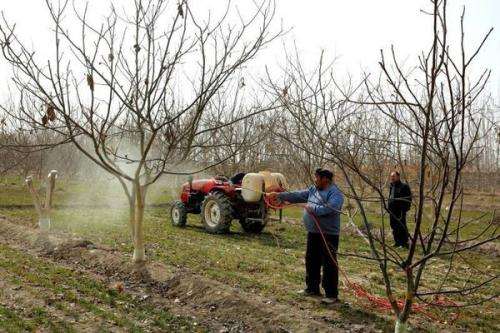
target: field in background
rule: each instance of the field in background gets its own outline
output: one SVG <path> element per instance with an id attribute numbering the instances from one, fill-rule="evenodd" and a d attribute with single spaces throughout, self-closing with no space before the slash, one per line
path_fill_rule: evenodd
<path id="1" fill-rule="evenodd" d="M 391 322 L 385 320 L 384 315 L 368 315 L 374 310 L 365 308 L 366 304 L 355 299 L 345 288 L 341 289 L 341 297 L 347 304 L 333 311 L 319 307 L 316 301 L 299 299 L 295 292 L 303 287 L 304 265 L 305 233 L 299 220 L 301 213 L 299 208 L 291 208 L 285 211 L 285 223 L 271 222 L 262 235 L 245 235 L 235 221 L 229 235 L 210 235 L 204 232 L 198 216 L 190 216 L 187 228 L 180 229 L 170 226 L 168 204 L 175 190 L 160 187 L 152 190 L 145 218 L 145 230 L 148 258 L 169 264 L 190 269 L 195 272 L 249 292 L 260 294 L 291 306 L 308 308 L 331 321 L 333 325 L 344 320 L 365 320 L 384 330 L 390 329 Z M 119 189 L 112 188 L 103 183 L 75 183 L 60 181 L 56 186 L 53 226 L 55 230 L 82 236 L 96 242 L 108 245 L 128 254 L 132 251 L 127 225 L 127 208 Z M 24 184 L 18 179 L 4 179 L 0 189 L 0 215 L 14 222 L 35 227 L 37 219 Z M 456 330 L 479 331 L 494 331 L 499 329 L 500 304 L 496 300 L 482 306 L 462 309 L 459 318 L 453 325 Z M 350 277 L 373 293 L 381 295 L 383 283 L 374 264 L 358 258 L 340 255 L 340 264 Z M 365 241 L 354 233 L 345 231 L 341 237 L 340 252 L 368 255 L 369 249 Z M 489 255 L 474 252 L 466 258 L 489 271 L 498 274 L 499 265 L 498 254 L 493 253 Z M 446 262 L 436 259 L 428 269 L 432 272 L 431 277 L 423 281 L 423 288 L 434 286 L 446 269 Z M 500 205 L 500 197 L 475 198 L 476 205 L 464 215 L 469 218 L 483 214 L 479 207 Z M 457 282 L 466 283 L 469 278 L 474 279 L 473 272 L 464 272 L 457 268 L 451 270 L 451 278 Z M 450 326 L 429 323 L 428 319 L 416 316 L 414 320 L 430 330 L 438 330 Z M 390 273 L 396 277 L 396 283 L 403 283 L 400 267 L 393 267 Z M 2 256 L 16 257 L 22 255 L 2 247 Z M 372 212 L 373 225 L 379 225 L 379 217 Z M 471 225 L 466 233 L 473 233 L 475 226 Z M 42 314 L 40 320 L 45 320 L 51 314 Z M 22 318 L 23 312 L 11 315 Z M 492 287 L 499 293 L 498 283 Z M 343 217 L 343 226 L 348 221 Z M 447 315 L 456 310 L 447 310 Z"/>

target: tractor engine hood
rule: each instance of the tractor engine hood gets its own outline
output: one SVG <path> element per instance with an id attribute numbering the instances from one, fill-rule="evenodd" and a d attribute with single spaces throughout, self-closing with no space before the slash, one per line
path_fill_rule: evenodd
<path id="1" fill-rule="evenodd" d="M 203 179 L 193 180 L 191 183 L 187 182 L 182 185 L 183 192 L 184 191 L 189 191 L 190 185 L 192 191 L 198 191 L 205 192 L 209 189 L 217 185 L 221 185 L 225 183 L 224 181 L 213 179 L 215 178 L 212 178 L 208 179 Z"/>

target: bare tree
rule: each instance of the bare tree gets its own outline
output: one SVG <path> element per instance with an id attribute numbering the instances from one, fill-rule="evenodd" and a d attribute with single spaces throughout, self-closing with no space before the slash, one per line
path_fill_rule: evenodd
<path id="1" fill-rule="evenodd" d="M 245 17 L 228 2 L 226 10 L 219 18 L 198 16 L 186 0 L 178 2 L 163 0 L 130 0 L 121 15 L 119 8 L 111 7 L 110 13 L 102 23 L 94 24 L 87 5 L 82 9 L 77 9 L 77 2 L 63 1 L 57 5 L 48 0 L 46 4 L 54 27 L 54 58 L 40 61 L 36 55 L 16 33 L 15 27 L 4 17 L 0 27 L 3 58 L 12 65 L 18 104 L 15 111 L 5 107 L 4 112 L 32 130 L 51 132 L 68 141 L 94 163 L 117 178 L 128 198 L 130 219 L 129 223 L 134 245 L 133 262 L 141 263 L 145 262 L 143 219 L 148 187 L 164 174 L 179 173 L 179 165 L 194 158 L 192 153 L 211 148 L 204 144 L 204 138 L 226 127 L 271 109 L 259 103 L 241 98 L 243 87 L 239 87 L 230 99 L 235 107 L 229 110 L 218 109 L 216 96 L 241 80 L 243 66 L 253 60 L 260 51 L 284 32 L 272 27 L 275 7 L 272 0 L 256 2 L 254 11 Z M 187 175 L 221 162 L 253 140 L 228 141 L 231 150 L 218 147 L 219 157 L 192 170 L 180 170 Z M 79 30 L 74 28 L 74 22 L 79 22 Z"/>
<path id="2" fill-rule="evenodd" d="M 406 72 L 392 47 L 388 55 L 382 51 L 380 61 L 381 75 L 377 80 L 366 75 L 360 84 L 353 84 L 351 80 L 342 83 L 334 79 L 331 65 L 325 65 L 322 57 L 314 72 L 307 72 L 298 57 L 290 59 L 284 86 L 269 78 L 269 88 L 281 101 L 282 106 L 294 120 L 295 126 L 283 126 L 280 135 L 294 147 L 334 164 L 344 177 L 345 194 L 355 203 L 364 226 L 364 233 L 372 255 L 356 254 L 361 258 L 377 263 L 383 278 L 387 300 L 396 318 L 395 332 L 405 331 L 411 310 L 423 310 L 423 305 L 415 303 L 415 297 L 428 306 L 453 307 L 476 305 L 498 296 L 498 291 L 491 287 L 498 278 L 498 273 L 482 269 L 464 255 L 486 243 L 498 240 L 499 235 L 494 213 L 471 218 L 464 217 L 463 210 L 464 196 L 463 173 L 480 156 L 482 135 L 489 133 L 490 123 L 484 116 L 485 87 L 490 74 L 488 70 L 479 73 L 477 78 L 472 77 L 472 65 L 490 35 L 491 29 L 471 52 L 467 52 L 463 27 L 464 13 L 461 17 L 461 35 L 458 52 L 451 47 L 448 39 L 447 0 L 433 0 L 430 15 L 433 21 L 433 41 L 429 50 L 420 54 L 416 66 Z M 414 221 L 409 228 L 411 244 L 407 252 L 398 251 L 389 244 L 387 239 L 386 220 L 389 215 L 386 186 L 388 173 L 395 169 L 401 170 L 403 176 L 415 185 L 413 217 Z M 439 264 L 447 267 L 438 275 L 439 283 L 423 283 L 430 275 L 430 268 Z M 380 222 L 371 226 L 368 209 L 378 204 Z M 464 283 L 451 278 L 453 273 L 472 271 Z M 402 284 L 388 272 L 395 267 L 405 275 Z M 456 299 L 456 303 L 442 300 L 443 296 Z M 395 295 L 404 293 L 405 297 L 399 301 Z M 491 295 L 485 298 L 478 291 Z"/>

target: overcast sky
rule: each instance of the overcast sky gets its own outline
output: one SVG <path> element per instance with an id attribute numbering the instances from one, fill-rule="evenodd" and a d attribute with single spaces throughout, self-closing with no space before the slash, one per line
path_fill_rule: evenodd
<path id="1" fill-rule="evenodd" d="M 277 0 L 277 18 L 282 20 L 285 27 L 293 28 L 282 42 L 278 42 L 264 53 L 255 66 L 269 65 L 279 65 L 282 60 L 283 45 L 291 46 L 294 41 L 306 61 L 314 61 L 322 48 L 331 57 L 338 57 L 337 66 L 346 72 L 357 73 L 361 71 L 376 72 L 380 48 L 387 49 L 393 43 L 402 59 L 423 49 L 427 49 L 431 40 L 429 33 L 431 19 L 420 13 L 420 9 L 430 9 L 430 0 Z M 466 5 L 466 38 L 472 46 L 477 44 L 490 27 L 495 27 L 492 37 L 478 60 L 481 66 L 492 69 L 493 75 L 489 89 L 498 102 L 500 98 L 500 0 L 449 0 L 450 5 L 448 18 L 451 23 L 450 34 L 458 36 L 457 28 L 462 7 Z M 43 55 L 52 41 L 49 22 L 44 0 L 0 0 L 0 7 L 11 22 L 17 22 L 19 31 Z M 226 2 L 222 0 L 190 0 L 191 6 L 205 9 L 220 10 Z M 89 5 L 97 12 L 105 13 L 108 0 L 89 0 Z M 10 76 L 9 69 L 0 59 L 0 77 L 4 83 Z M 244 9 L 252 4 L 252 0 L 236 0 L 232 2 Z M 118 5 L 125 4 L 127 0 L 114 0 Z"/>

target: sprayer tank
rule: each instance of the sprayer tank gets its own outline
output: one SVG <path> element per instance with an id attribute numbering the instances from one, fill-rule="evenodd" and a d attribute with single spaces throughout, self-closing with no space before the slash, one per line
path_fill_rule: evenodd
<path id="1" fill-rule="evenodd" d="M 258 202 L 262 197 L 262 192 L 264 189 L 264 178 L 261 174 L 255 173 L 247 173 L 244 177 L 242 181 L 242 187 L 241 194 L 245 202 Z"/>
<path id="2" fill-rule="evenodd" d="M 245 201 L 250 203 L 254 202 L 258 202 L 262 197 L 262 192 L 280 192 L 288 188 L 287 182 L 285 177 L 280 173 L 271 173 L 267 171 L 262 171 L 258 173 L 249 173 L 245 175 L 242 181 L 242 196 Z"/>
<path id="3" fill-rule="evenodd" d="M 280 173 L 271 173 L 271 175 L 276 181 L 277 185 L 279 185 L 280 189 L 280 190 L 284 190 L 288 189 L 288 184 L 286 179 L 284 175 Z"/>

